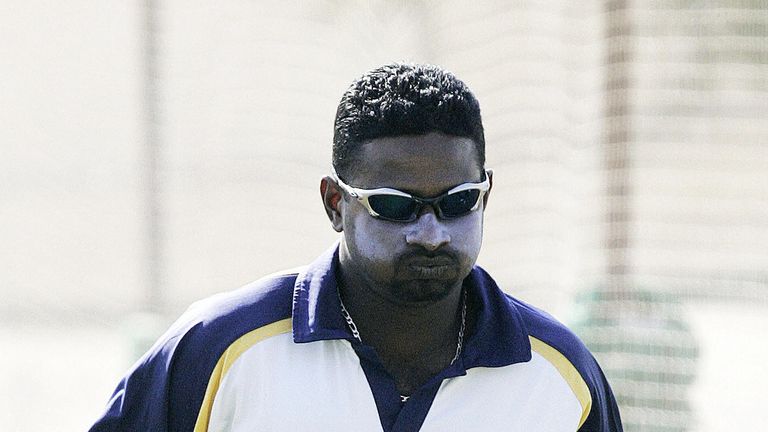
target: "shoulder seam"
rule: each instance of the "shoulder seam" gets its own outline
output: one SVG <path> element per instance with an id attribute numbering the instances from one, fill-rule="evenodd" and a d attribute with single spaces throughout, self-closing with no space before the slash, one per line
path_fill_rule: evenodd
<path id="1" fill-rule="evenodd" d="M 297 276 L 305 270 L 307 266 L 299 266 L 293 268 L 282 270 L 265 275 L 259 279 L 269 279 L 285 277 Z"/>

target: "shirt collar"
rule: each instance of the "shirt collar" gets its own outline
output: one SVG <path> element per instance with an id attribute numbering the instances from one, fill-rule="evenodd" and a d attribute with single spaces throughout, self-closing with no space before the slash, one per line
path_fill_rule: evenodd
<path id="1" fill-rule="evenodd" d="M 473 306 L 475 317 L 475 324 L 469 338 L 465 343 L 462 358 L 466 369 L 474 367 L 501 367 L 516 363 L 529 361 L 531 357 L 531 347 L 527 327 L 520 312 L 508 296 L 502 292 L 490 275 L 478 266 L 474 266 L 472 270 L 464 282 L 465 289 L 468 289 L 468 298 Z"/>
<path id="2" fill-rule="evenodd" d="M 339 260 L 338 255 L 339 242 L 322 254 L 303 271 L 298 275 L 294 286 L 293 299 L 293 337 L 295 342 L 300 343 L 331 339 L 349 339 L 353 338 L 341 313 L 340 303 L 336 279 L 336 272 Z"/>
<path id="3" fill-rule="evenodd" d="M 476 316 L 474 330 L 465 343 L 461 357 L 464 368 L 479 367 L 500 367 L 515 363 L 529 361 L 531 357 L 531 349 L 527 329 L 520 313 L 515 305 L 498 287 L 493 279 L 481 267 L 475 266 L 465 281 L 465 287 L 468 291 L 468 299 Z M 339 242 L 321 255 L 302 272 L 298 276 L 295 283 L 293 297 L 293 337 L 295 342 L 302 343 L 333 339 L 343 339 L 354 340 L 341 313 L 336 277 Z"/>

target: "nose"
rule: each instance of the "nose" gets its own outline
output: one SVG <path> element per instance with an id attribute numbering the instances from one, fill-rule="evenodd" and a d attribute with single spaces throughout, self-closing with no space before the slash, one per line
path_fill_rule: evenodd
<path id="1" fill-rule="evenodd" d="M 433 210 L 421 213 L 416 221 L 412 223 L 410 229 L 406 234 L 406 242 L 410 245 L 419 246 L 429 251 L 433 251 L 450 242 L 451 238 L 449 232 L 437 217 Z"/>

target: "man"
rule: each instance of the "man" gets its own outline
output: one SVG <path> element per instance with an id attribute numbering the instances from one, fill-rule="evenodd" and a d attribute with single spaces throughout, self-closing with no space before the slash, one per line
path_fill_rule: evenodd
<path id="1" fill-rule="evenodd" d="M 612 393 L 597 363 L 577 338 L 548 315 L 503 293 L 489 275 L 474 264 L 481 247 L 483 216 L 491 192 L 492 173 L 485 169 L 484 138 L 478 103 L 467 87 L 453 75 L 434 66 L 395 64 L 373 70 L 353 83 L 340 101 L 335 122 L 332 174 L 320 180 L 321 199 L 333 228 L 342 234 L 339 243 L 301 271 L 270 276 L 234 292 L 222 294 L 192 306 L 121 381 L 103 417 L 93 426 L 92 431 L 304 431 L 378 431 L 621 431 L 619 415 Z"/>

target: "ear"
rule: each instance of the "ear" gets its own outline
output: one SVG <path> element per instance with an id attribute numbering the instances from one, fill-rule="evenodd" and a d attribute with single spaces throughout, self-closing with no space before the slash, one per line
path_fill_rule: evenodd
<path id="1" fill-rule="evenodd" d="M 321 198 L 327 215 L 334 230 L 338 232 L 343 231 L 342 217 L 340 207 L 342 199 L 341 190 L 333 179 L 328 176 L 321 178 L 320 187 Z"/>
<path id="2" fill-rule="evenodd" d="M 483 206 L 484 210 L 487 208 L 488 202 L 489 197 L 492 190 L 493 184 L 493 170 L 489 169 L 488 168 L 487 173 L 487 174 L 490 186 L 488 190 L 485 194 L 483 198 Z"/>

